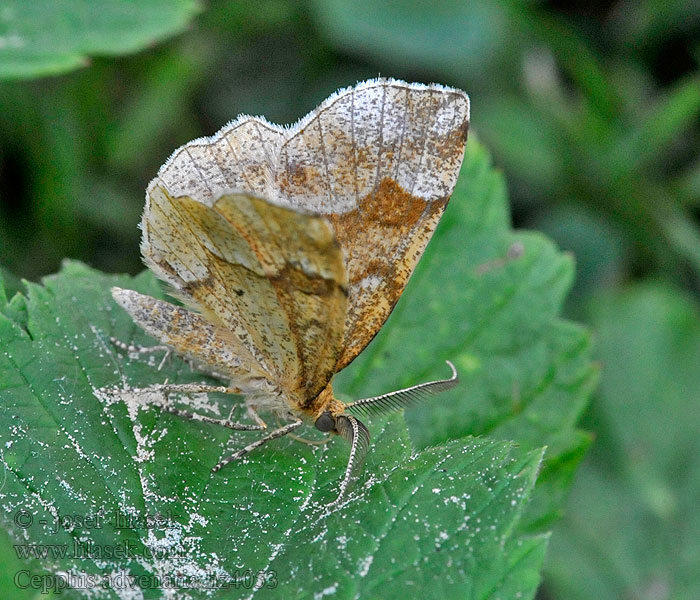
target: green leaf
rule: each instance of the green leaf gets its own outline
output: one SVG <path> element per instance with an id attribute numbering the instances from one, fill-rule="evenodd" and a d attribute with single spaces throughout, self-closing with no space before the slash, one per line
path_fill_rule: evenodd
<path id="1" fill-rule="evenodd" d="M 549 11 L 542 11 L 534 6 L 527 20 L 529 27 L 528 33 L 550 48 L 567 74 L 572 78 L 596 113 L 610 117 L 615 116 L 619 105 L 619 98 L 601 66 L 599 57 L 593 52 L 583 36 L 563 20 L 554 15 Z"/>
<path id="2" fill-rule="evenodd" d="M 251 435 L 225 431 L 216 426 L 184 420 L 141 403 L 131 387 L 156 382 L 202 380 L 177 358 L 157 372 L 158 359 L 123 356 L 109 343 L 109 335 L 142 344 L 149 341 L 111 300 L 109 287 L 116 284 L 159 295 L 158 285 L 148 273 L 136 279 L 104 275 L 69 261 L 58 275 L 46 278 L 43 286 L 27 283 L 26 318 L 12 318 L 13 311 L 4 306 L 0 329 L 5 351 L 0 358 L 2 388 L 1 439 L 6 480 L 0 492 L 16 553 L 36 552 L 39 544 L 93 553 L 93 558 L 32 560 L 28 568 L 34 574 L 66 573 L 111 574 L 124 570 L 133 576 L 165 578 L 179 573 L 200 585 L 205 578 L 224 584 L 231 577 L 244 579 L 239 588 L 221 592 L 216 597 L 248 597 L 248 571 L 264 570 L 277 588 L 261 587 L 255 597 L 307 597 L 336 590 L 336 597 L 349 598 L 374 594 L 397 599 L 419 586 L 425 598 L 533 596 L 547 538 L 515 535 L 515 530 L 541 461 L 541 451 L 517 452 L 510 443 L 468 438 L 414 453 L 402 417 L 373 422 L 373 443 L 365 476 L 346 506 L 330 514 L 325 505 L 334 498 L 348 449 L 338 441 L 315 449 L 291 440 L 271 444 L 234 467 L 212 477 L 211 469 L 228 447 L 240 447 Z M 94 555 L 117 548 L 129 548 L 134 555 L 126 560 Z M 150 526 L 132 520 L 161 514 L 168 526 Z M 231 399 L 219 398 L 219 410 L 227 413 Z M 218 406 L 198 398 L 200 412 Z M 205 597 L 204 592 L 192 590 L 178 597 Z M 81 524 L 76 519 L 92 515 L 100 520 Z M 153 589 L 148 597 L 161 597 Z"/>
<path id="3" fill-rule="evenodd" d="M 31 78 L 58 74 L 86 65 L 89 55 L 117 55 L 135 52 L 182 31 L 201 8 L 197 0 L 57 0 L 5 0 L 0 15 L 0 78 Z"/>
<path id="4" fill-rule="evenodd" d="M 480 145 L 470 142 L 458 188 L 435 237 L 394 314 L 370 347 L 338 378 L 338 389 L 362 397 L 447 373 L 443 358 L 455 360 L 464 384 L 410 414 L 411 434 L 401 415 L 368 421 L 373 440 L 364 474 L 344 507 L 330 514 L 325 506 L 334 496 L 348 456 L 341 439 L 319 448 L 279 439 L 212 477 L 211 468 L 224 454 L 244 445 L 254 434 L 228 431 L 213 425 L 185 420 L 151 406 L 161 395 L 132 391 L 154 383 L 206 381 L 178 358 L 170 358 L 159 372 L 160 355 L 124 355 L 109 342 L 110 336 L 140 345 L 153 344 L 112 301 L 108 290 L 113 284 L 161 297 L 159 285 L 148 272 L 135 279 L 104 275 L 69 261 L 61 272 L 0 307 L 2 406 L 0 432 L 8 482 L 0 494 L 6 509 L 4 521 L 16 544 L 81 544 L 96 551 L 129 545 L 134 554 L 128 558 L 31 560 L 32 573 L 120 573 L 162 578 L 180 572 L 192 580 L 218 577 L 220 582 L 264 570 L 279 586 L 259 588 L 254 597 L 407 597 L 420 590 L 423 598 L 533 598 L 547 541 L 546 527 L 558 514 L 568 482 L 589 440 L 574 427 L 596 377 L 588 356 L 589 338 L 582 329 L 556 317 L 572 278 L 572 263 L 542 236 L 510 230 L 504 183 Z M 215 396 L 176 399 L 197 412 L 227 415 L 237 398 Z M 116 528 L 115 515 L 150 515 L 165 514 L 169 526 Z M 54 528 L 56 516 L 102 514 L 101 527 Z M 216 597 L 249 597 L 244 581 L 236 589 L 211 593 Z M 23 530 L 12 522 L 22 509 L 31 513 L 33 524 Z M 202 598 L 204 591 L 193 589 L 189 597 Z M 148 590 L 145 597 L 161 597 L 159 590 Z M 161 547 L 160 557 L 143 556 Z M 549 446 L 543 464 L 541 445 Z"/>
<path id="5" fill-rule="evenodd" d="M 354 397 L 374 395 L 449 375 L 444 360 L 454 361 L 462 382 L 455 390 L 444 393 L 407 415 L 412 436 L 420 448 L 469 435 L 486 435 L 497 439 L 514 440 L 527 450 L 547 445 L 541 497 L 537 492 L 526 519 L 534 529 L 540 529 L 559 516 L 560 504 L 575 465 L 589 440 L 574 428 L 597 380 L 597 370 L 590 361 L 590 335 L 580 327 L 562 320 L 557 316 L 573 278 L 572 258 L 557 251 L 551 242 L 537 233 L 511 231 L 503 176 L 491 168 L 489 156 L 478 142 L 468 144 L 464 167 L 449 206 L 399 305 L 373 342 L 339 378 L 335 389 Z"/>
<path id="6" fill-rule="evenodd" d="M 700 19 L 700 13 L 696 2 L 688 2 L 684 0 L 643 0 L 634 2 L 625 2 L 623 9 L 617 11 L 610 23 L 612 31 L 609 38 L 627 53 L 632 48 L 638 51 L 651 47 L 658 46 L 672 38 L 683 34 L 690 35 L 696 30 L 697 24 Z"/>
<path id="7" fill-rule="evenodd" d="M 594 290 L 606 288 L 623 277 L 628 250 L 621 234 L 612 224 L 584 206 L 568 204 L 553 208 L 536 216 L 532 221 L 536 229 L 547 234 L 561 246 L 572 252 L 577 258 L 577 278 L 568 300 L 568 307 L 573 308 L 573 304 L 589 298 Z"/>
<path id="8" fill-rule="evenodd" d="M 10 270 L 0 265 L 0 293 L 10 297 L 22 289 L 22 283 Z M 4 299 L 0 298 L 0 302 L 4 301 Z"/>
<path id="9" fill-rule="evenodd" d="M 108 140 L 108 157 L 111 163 L 123 168 L 127 168 L 140 161 L 142 155 L 155 156 L 164 149 L 158 145 L 176 123 L 181 129 L 189 117 L 185 109 L 197 85 L 201 85 L 206 69 L 206 58 L 213 53 L 211 45 L 197 39 L 196 43 L 181 43 L 182 50 L 163 53 L 150 57 L 148 66 L 134 86 L 135 90 L 123 108 L 119 122 L 114 124 Z M 134 152 L 135 147 L 139 149 L 138 153 Z"/>
<path id="10" fill-rule="evenodd" d="M 589 460 L 583 465 L 571 494 L 567 515 L 553 537 L 548 569 L 548 585 L 554 598 L 580 599 L 649 598 L 687 599 L 700 597 L 697 574 L 700 567 L 700 519 L 696 505 L 700 492 L 700 442 L 698 438 L 700 373 L 700 306 L 665 285 L 649 283 L 630 287 L 627 291 L 600 297 L 592 306 L 591 317 L 599 336 L 598 355 L 604 365 L 600 391 L 594 402 L 591 418 L 600 433 Z"/>
<path id="11" fill-rule="evenodd" d="M 521 187 L 531 188 L 544 194 L 562 185 L 565 173 L 563 148 L 561 131 L 557 129 L 554 122 L 542 118 L 542 114 L 518 98 L 501 95 L 480 108 L 480 136 L 496 156 L 507 166 L 511 177 L 516 176 L 521 183 Z M 537 194 L 537 201 L 545 200 Z"/>

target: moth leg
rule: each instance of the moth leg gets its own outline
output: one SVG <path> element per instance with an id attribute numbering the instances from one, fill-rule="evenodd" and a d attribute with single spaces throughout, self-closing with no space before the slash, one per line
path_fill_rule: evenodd
<path id="1" fill-rule="evenodd" d="M 204 384 L 166 384 L 158 385 L 145 389 L 152 391 L 159 391 L 164 394 L 167 401 L 170 394 L 177 393 L 187 394 L 204 393 L 218 393 L 235 395 L 243 393 L 241 389 L 236 387 L 219 386 Z"/>
<path id="2" fill-rule="evenodd" d="M 246 405 L 249 416 L 259 425 L 260 425 L 262 429 L 267 429 L 267 425 L 264 421 L 259 415 L 257 411 L 257 406 L 246 401 Z"/>
<path id="3" fill-rule="evenodd" d="M 162 411 L 195 421 L 204 422 L 222 426 L 233 430 L 248 431 L 260 431 L 265 428 L 257 424 L 249 424 L 234 422 L 231 418 L 231 413 L 227 419 L 219 419 L 170 407 L 163 407 Z"/>
<path id="4" fill-rule="evenodd" d="M 324 445 L 332 440 L 328 437 L 320 440 L 312 440 L 299 436 L 289 433 L 289 437 L 297 441 L 313 447 L 313 446 L 317 446 Z"/>
<path id="5" fill-rule="evenodd" d="M 150 354 L 158 352 L 164 352 L 164 355 L 156 370 L 160 371 L 167 360 L 172 355 L 173 350 L 170 346 L 164 345 L 159 345 L 147 347 L 138 345 L 128 344 L 114 337 L 110 337 L 110 342 L 119 349 L 129 354 Z"/>
<path id="6" fill-rule="evenodd" d="M 218 464 L 213 467 L 212 472 L 216 472 L 231 462 L 242 458 L 256 448 L 270 441 L 284 436 L 292 431 L 302 425 L 303 421 L 300 419 L 272 431 L 261 438 L 251 443 L 229 456 L 221 460 Z"/>
<path id="7" fill-rule="evenodd" d="M 232 420 L 233 413 L 236 408 L 236 404 L 232 407 L 227 419 L 221 419 L 212 417 L 179 409 L 166 404 L 158 407 L 163 411 L 181 417 L 196 421 L 211 423 L 235 430 L 252 431 L 258 431 L 266 428 L 258 424 L 251 424 L 239 423 Z M 242 391 L 238 388 L 234 388 L 223 386 L 215 386 L 200 384 L 164 384 L 148 388 L 143 388 L 143 391 L 153 391 L 154 389 L 163 393 L 167 403 L 168 402 L 170 393 L 197 393 L 214 392 L 230 394 L 238 394 Z M 137 392 L 140 390 L 132 390 Z"/>
<path id="8" fill-rule="evenodd" d="M 289 437 L 295 440 L 310 446 L 316 446 L 323 445 L 329 442 L 331 439 L 329 436 L 324 439 L 318 440 L 310 440 L 292 433 L 288 433 Z M 276 416 L 276 419 L 278 426 L 282 426 L 279 419 L 279 416 Z"/>

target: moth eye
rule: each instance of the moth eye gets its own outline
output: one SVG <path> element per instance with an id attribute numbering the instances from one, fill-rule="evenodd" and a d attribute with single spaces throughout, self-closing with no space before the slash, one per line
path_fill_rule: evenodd
<path id="1" fill-rule="evenodd" d="M 328 432 L 335 428 L 335 420 L 327 410 L 315 421 L 315 427 L 319 430 L 323 432 Z"/>

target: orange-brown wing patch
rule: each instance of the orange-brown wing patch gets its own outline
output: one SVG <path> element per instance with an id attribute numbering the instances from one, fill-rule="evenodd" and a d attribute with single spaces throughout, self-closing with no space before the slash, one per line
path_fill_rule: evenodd
<path id="1" fill-rule="evenodd" d="M 375 192 L 384 179 L 390 178 L 411 195 L 427 201 L 448 199 L 454 187 L 463 157 L 469 119 L 469 103 L 467 95 L 462 91 L 435 85 L 429 86 L 381 79 L 362 83 L 332 96 L 289 130 L 278 153 L 275 178 L 278 188 L 279 202 L 325 214 L 346 212 L 357 207 L 361 199 Z"/>
<path id="2" fill-rule="evenodd" d="M 323 388 L 332 375 L 339 354 L 347 303 L 346 278 L 342 257 L 331 227 L 325 219 L 273 205 L 262 199 L 246 194 L 223 195 L 210 207 L 189 197 L 172 197 L 163 187 L 151 187 L 143 222 L 142 253 L 147 264 L 161 278 L 173 286 L 179 296 L 202 313 L 211 323 L 230 332 L 291 399 L 301 403 Z"/>
<path id="3" fill-rule="evenodd" d="M 276 178 L 282 199 L 291 205 L 319 211 L 329 216 L 343 250 L 349 278 L 349 305 L 343 342 L 344 350 L 337 364 L 338 371 L 351 362 L 374 336 L 390 314 L 429 240 L 454 188 L 463 158 L 469 120 L 469 101 L 463 92 L 439 86 L 420 86 L 387 79 L 362 84 L 333 96 L 302 121 L 281 148 Z"/>
<path id="4" fill-rule="evenodd" d="M 343 351 L 336 366 L 338 371 L 346 366 L 358 355 L 377 333 L 393 309 L 436 227 L 447 203 L 447 199 L 427 203 L 403 190 L 393 180 L 386 178 L 379 186 L 377 192 L 362 199 L 358 208 L 350 212 L 329 216 L 342 247 L 351 249 L 347 256 L 348 271 L 350 275 L 349 288 L 350 306 L 346 322 L 343 343 Z"/>

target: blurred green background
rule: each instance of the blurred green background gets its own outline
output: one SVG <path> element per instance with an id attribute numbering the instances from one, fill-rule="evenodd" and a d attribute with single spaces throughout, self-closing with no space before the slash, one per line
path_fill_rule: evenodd
<path id="1" fill-rule="evenodd" d="M 292 123 L 336 89 L 379 74 L 414 81 L 435 81 L 467 90 L 472 99 L 472 132 L 490 149 L 508 181 L 514 226 L 543 231 L 576 257 L 578 277 L 566 307 L 567 316 L 589 324 L 595 332 L 603 379 L 584 424 L 596 439 L 573 487 L 567 511 L 552 538 L 541 598 L 654 599 L 700 597 L 700 315 L 698 304 L 700 281 L 700 2 L 671 0 L 546 2 L 503 0 L 486 2 L 337 0 L 173 1 L 3 0 L 0 9 L 0 266 L 10 289 L 57 270 L 63 257 L 77 258 L 107 272 L 140 272 L 137 224 L 147 183 L 173 149 L 193 138 L 212 133 L 240 113 L 263 114 L 273 122 Z"/>

